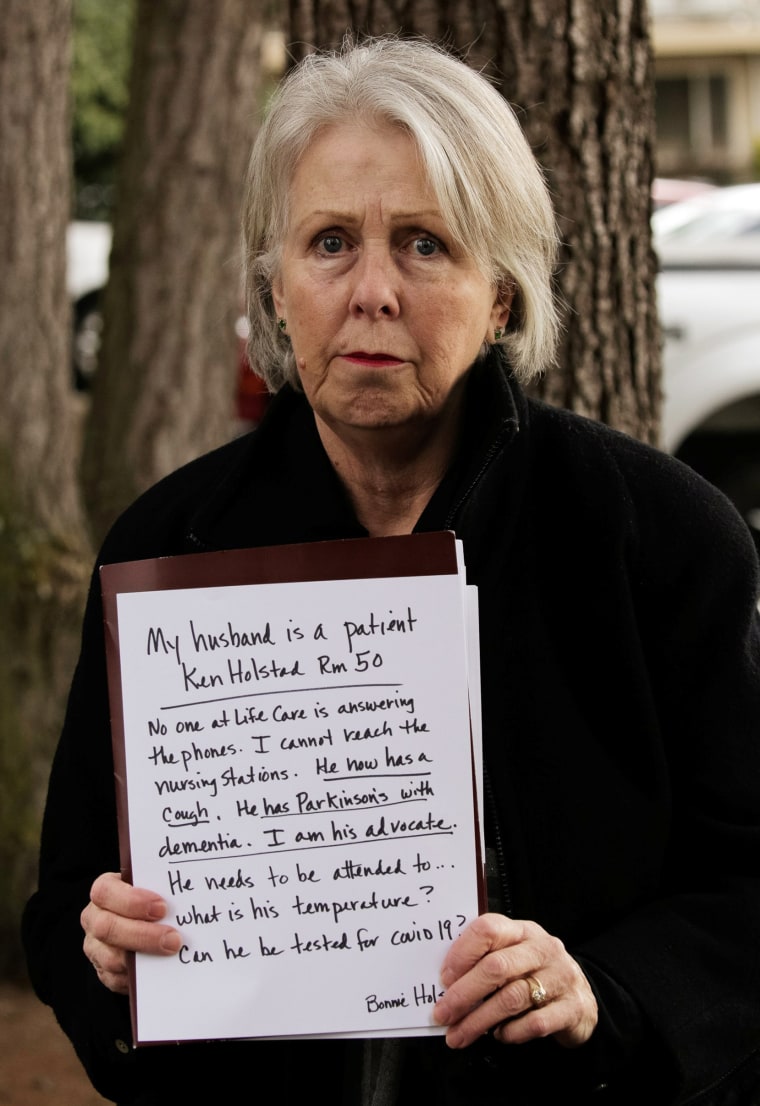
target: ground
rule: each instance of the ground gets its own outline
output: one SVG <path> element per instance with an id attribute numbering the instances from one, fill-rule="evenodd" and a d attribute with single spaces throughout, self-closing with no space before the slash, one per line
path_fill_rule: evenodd
<path id="1" fill-rule="evenodd" d="M 8 984 L 0 984 L 0 1106 L 102 1106 L 108 1102 L 93 1090 L 70 1044 L 58 1026 L 50 1009 L 42 1005 L 30 990 Z"/>

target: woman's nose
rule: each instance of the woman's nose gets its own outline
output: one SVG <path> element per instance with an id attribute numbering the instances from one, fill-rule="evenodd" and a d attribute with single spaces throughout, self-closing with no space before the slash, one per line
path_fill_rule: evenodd
<path id="1" fill-rule="evenodd" d="M 399 274 L 390 251 L 383 247 L 369 247 L 362 251 L 353 269 L 354 283 L 349 305 L 349 309 L 352 314 L 364 315 L 372 319 L 397 317 L 400 309 L 398 280 Z"/>

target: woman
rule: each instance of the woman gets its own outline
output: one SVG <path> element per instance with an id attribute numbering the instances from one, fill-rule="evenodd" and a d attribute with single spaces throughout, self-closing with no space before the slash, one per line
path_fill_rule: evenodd
<path id="1" fill-rule="evenodd" d="M 52 777 L 44 830 L 39 888 L 24 917 L 30 970 L 41 998 L 52 1004 L 99 1090 L 124 1104 L 223 1100 L 240 1081 L 275 1083 L 278 1101 L 295 1102 L 314 1091 L 347 1103 L 452 1102 L 751 1103 L 760 1095 L 751 1059 L 760 1044 L 757 937 L 760 931 L 756 583 L 752 544 L 729 504 L 676 462 L 599 425 L 525 399 L 518 385 L 551 362 L 557 331 L 550 286 L 556 239 L 546 187 L 509 108 L 483 78 L 429 45 L 378 40 L 330 57 L 309 57 L 280 88 L 252 155 L 245 216 L 251 356 L 277 394 L 259 431 L 187 466 L 149 491 L 115 524 L 99 563 L 227 548 L 454 528 L 463 540 L 470 579 L 479 586 L 491 909 L 458 938 L 446 955 L 436 1016 L 447 1037 L 396 1042 L 245 1042 L 129 1049 L 126 950 L 173 955 L 181 944 L 158 895 L 119 880 L 100 602 L 94 586 L 85 619 L 83 649 Z"/>

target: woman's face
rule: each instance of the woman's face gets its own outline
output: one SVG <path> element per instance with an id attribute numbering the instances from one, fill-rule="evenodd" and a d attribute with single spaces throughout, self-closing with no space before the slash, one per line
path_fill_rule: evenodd
<path id="1" fill-rule="evenodd" d="M 318 417 L 339 434 L 347 430 L 412 427 L 422 420 L 439 420 L 457 404 L 463 380 L 485 341 L 505 324 L 510 310 L 472 260 L 457 250 L 421 168 L 411 138 L 399 128 L 340 124 L 322 131 L 298 163 L 289 191 L 289 219 L 280 268 L 272 288 L 277 315 L 285 319 L 304 392 Z"/>

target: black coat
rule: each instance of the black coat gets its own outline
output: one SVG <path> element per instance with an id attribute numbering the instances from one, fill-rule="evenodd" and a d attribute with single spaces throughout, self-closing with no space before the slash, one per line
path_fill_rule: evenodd
<path id="1" fill-rule="evenodd" d="M 480 588 L 484 743 L 492 811 L 490 835 L 500 854 L 504 908 L 515 916 L 532 918 L 561 938 L 582 964 L 600 1001 L 600 1023 L 589 1044 L 570 1052 L 547 1040 L 510 1048 L 489 1040 L 452 1055 L 438 1038 L 408 1045 L 406 1095 L 456 1103 L 621 1103 L 722 1102 L 728 1073 L 737 1069 L 747 1088 L 725 1102 L 760 1102 L 751 1059 L 760 1047 L 760 648 L 755 613 L 757 586 L 754 551 L 744 525 L 724 498 L 677 462 L 603 426 L 525 399 L 495 358 L 471 375 L 461 453 L 418 523 L 418 529 L 455 529 L 464 544 L 469 579 Z M 300 1102 L 320 1084 L 336 1101 L 355 1102 L 357 1045 L 334 1042 L 257 1042 L 130 1049 L 126 1000 L 104 990 L 82 952 L 79 917 L 95 875 L 118 866 L 101 609 L 96 576 L 85 617 L 82 652 L 53 769 L 43 834 L 39 889 L 27 908 L 23 929 L 32 979 L 42 999 L 52 1005 L 100 1092 L 121 1102 L 227 1100 L 222 1088 L 276 1081 L 278 1102 Z M 105 542 L 99 562 L 364 535 L 322 449 L 306 401 L 285 388 L 259 430 L 195 461 L 156 485 L 121 517 Z"/>

